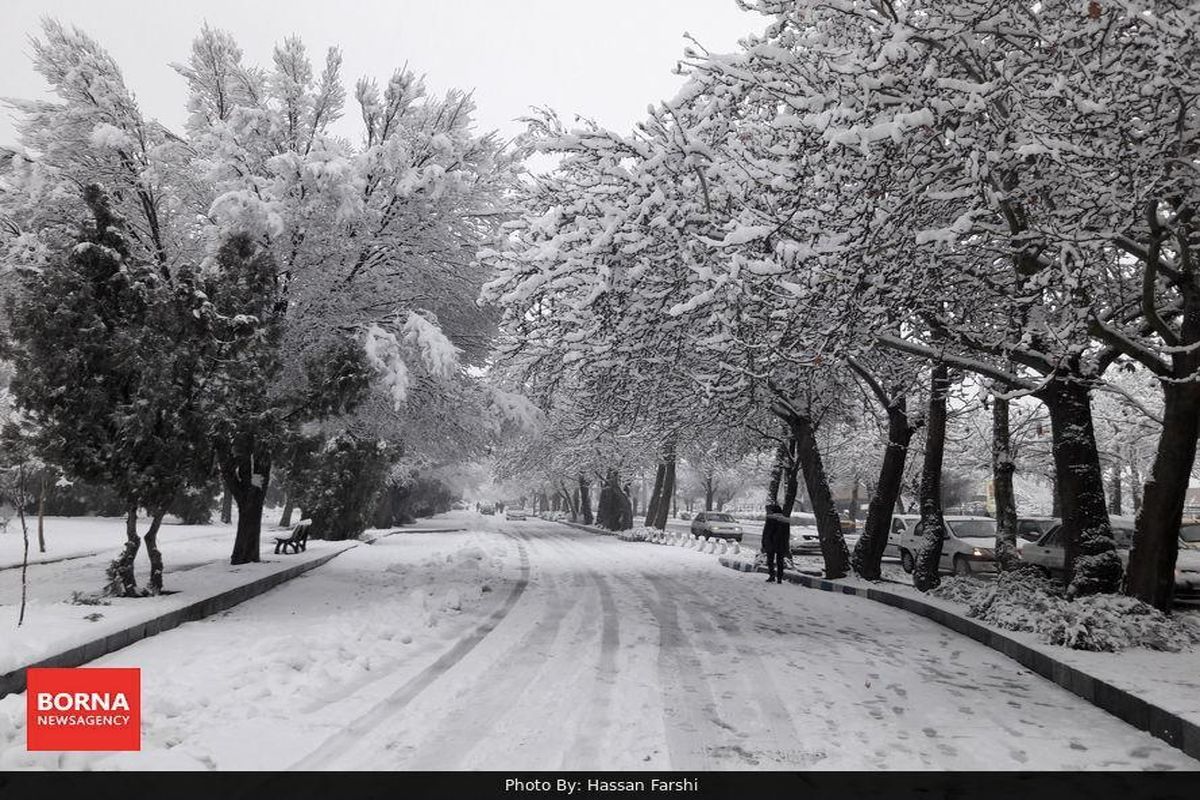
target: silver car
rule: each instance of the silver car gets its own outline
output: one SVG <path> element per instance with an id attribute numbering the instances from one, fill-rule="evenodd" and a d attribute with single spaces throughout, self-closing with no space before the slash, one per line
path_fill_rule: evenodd
<path id="1" fill-rule="evenodd" d="M 698 538 L 708 537 L 713 538 L 730 539 L 741 543 L 743 536 L 743 528 L 732 515 L 722 512 L 698 512 L 691 523 L 691 534 Z"/>
<path id="2" fill-rule="evenodd" d="M 994 552 L 996 527 L 994 519 L 986 517 L 958 516 L 945 516 L 945 528 L 938 571 L 951 572 L 957 575 L 969 575 L 975 572 L 995 572 L 997 568 Z M 918 547 L 916 532 L 920 517 L 914 517 L 907 523 L 900 542 L 901 567 L 910 574 L 915 568 L 915 557 Z"/>
<path id="3" fill-rule="evenodd" d="M 1181 525 L 1175 573 L 1175 598 L 1183 600 L 1200 600 L 1200 522 Z M 1062 525 L 1056 525 L 1035 544 L 1027 544 L 1021 548 L 1022 560 L 1040 567 L 1049 575 L 1059 578 L 1065 571 L 1065 544 Z M 1110 519 L 1118 554 L 1123 564 L 1127 568 L 1134 537 L 1135 522 L 1132 518 L 1114 517 Z"/>

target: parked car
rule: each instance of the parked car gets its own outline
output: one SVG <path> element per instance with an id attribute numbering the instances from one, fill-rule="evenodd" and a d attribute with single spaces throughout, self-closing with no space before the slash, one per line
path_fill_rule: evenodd
<path id="1" fill-rule="evenodd" d="M 963 575 L 968 575 L 974 572 L 993 572 L 997 569 L 994 552 L 995 536 L 995 520 L 987 517 L 967 516 L 946 516 L 941 556 L 939 562 L 939 571 Z M 915 567 L 915 555 L 917 551 L 916 529 L 920 517 L 914 517 L 911 522 L 907 522 L 899 544 L 901 565 L 905 571 L 911 573 Z"/>
<path id="2" fill-rule="evenodd" d="M 743 528 L 732 515 L 722 512 L 697 512 L 691 524 L 691 534 L 698 538 L 706 537 L 728 539 L 741 542 L 743 537 Z"/>
<path id="3" fill-rule="evenodd" d="M 690 520 L 692 517 L 691 513 L 686 511 L 682 511 L 684 512 L 679 512 L 678 517 L 679 520 Z"/>
<path id="4" fill-rule="evenodd" d="M 508 521 L 518 520 L 523 521 L 527 519 L 527 512 L 522 508 L 508 507 L 505 511 L 505 519 Z"/>
<path id="5" fill-rule="evenodd" d="M 494 515 L 496 512 L 495 506 L 492 504 L 482 504 L 479 510 L 480 514 L 485 515 Z"/>
<path id="6" fill-rule="evenodd" d="M 1184 600 L 1200 599 L 1200 523 L 1186 523 L 1181 528 L 1175 575 L 1175 597 Z M 1021 551 L 1023 560 L 1040 567 L 1050 576 L 1059 577 L 1065 573 L 1065 543 L 1061 524 L 1055 526 L 1034 544 L 1024 546 Z M 1118 553 L 1123 565 L 1127 567 L 1134 537 L 1135 523 L 1133 518 L 1113 516 L 1110 520 Z"/>
<path id="7" fill-rule="evenodd" d="M 815 514 L 799 512 L 791 514 L 790 541 L 790 550 L 793 555 L 819 555 L 821 552 L 819 534 Z"/>
<path id="8" fill-rule="evenodd" d="M 1064 529 L 1061 523 L 1054 526 L 1035 543 L 1019 543 L 1019 550 L 1022 560 L 1039 567 L 1049 576 L 1059 576 L 1064 573 L 1066 560 Z M 1118 554 L 1125 566 L 1128 562 L 1128 553 L 1132 547 L 1135 523 L 1133 518 L 1121 517 L 1111 517 L 1110 522 Z"/>
<path id="9" fill-rule="evenodd" d="M 901 558 L 901 539 L 910 525 L 915 525 L 920 516 L 910 515 L 893 515 L 884 552 L 885 557 Z"/>
<path id="10" fill-rule="evenodd" d="M 1062 522 L 1059 518 L 1051 517 L 1017 517 L 1017 539 L 1035 543 L 1052 528 Z"/>
<path id="11" fill-rule="evenodd" d="M 1179 599 L 1192 600 L 1200 599 L 1200 522 L 1182 525 L 1180 532 L 1179 550 L 1176 563 L 1175 597 Z"/>

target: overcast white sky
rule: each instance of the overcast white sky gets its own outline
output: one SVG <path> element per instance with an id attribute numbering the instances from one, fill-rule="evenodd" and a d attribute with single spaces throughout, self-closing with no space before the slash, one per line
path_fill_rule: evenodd
<path id="1" fill-rule="evenodd" d="M 80 26 L 113 53 L 145 114 L 177 129 L 183 125 L 185 99 L 183 81 L 167 65 L 187 58 L 192 38 L 204 21 L 235 34 L 249 61 L 269 65 L 272 45 L 291 33 L 301 35 L 318 67 L 327 46 L 340 45 L 344 54 L 343 75 L 349 90 L 358 76 L 371 75 L 383 83 L 395 68 L 407 62 L 414 71 L 426 74 L 428 87 L 437 93 L 451 87 L 475 90 L 480 125 L 512 137 L 522 129 L 514 120 L 536 104 L 553 107 L 567 120 L 577 113 L 624 131 L 644 115 L 648 103 L 672 96 L 682 80 L 671 72 L 685 45 L 685 30 L 714 52 L 732 50 L 741 36 L 765 27 L 764 17 L 738 9 L 734 0 L 602 0 L 591 3 L 556 0 L 208 0 L 187 3 L 174 0 L 4 0 L 0 9 L 0 97 L 46 97 L 45 84 L 30 66 L 28 37 L 38 34 L 40 18 L 46 14 Z M 16 137 L 6 109 L 0 113 L 0 143 L 12 143 Z"/>

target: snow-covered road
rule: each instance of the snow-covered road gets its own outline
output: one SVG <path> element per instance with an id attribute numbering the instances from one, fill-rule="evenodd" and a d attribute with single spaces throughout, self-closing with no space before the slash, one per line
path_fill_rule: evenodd
<path id="1" fill-rule="evenodd" d="M 472 529 L 461 533 L 392 536 L 347 552 L 320 569 L 216 618 L 182 626 L 107 657 L 95 665 L 140 666 L 143 671 L 143 749 L 142 753 L 49 755 L 23 752 L 23 697 L 0 700 L 0 768 L 42 765 L 109 768 L 334 769 L 989 769 L 1200 768 L 1200 764 L 988 649 L 926 620 L 857 598 L 764 583 L 761 577 L 723 569 L 711 554 L 616 540 L 537 520 L 513 523 L 468 515 Z"/>

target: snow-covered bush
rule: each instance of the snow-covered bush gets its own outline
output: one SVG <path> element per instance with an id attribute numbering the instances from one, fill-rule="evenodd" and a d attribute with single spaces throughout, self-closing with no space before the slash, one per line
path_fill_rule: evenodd
<path id="1" fill-rule="evenodd" d="M 342 435 L 298 453 L 292 467 L 290 486 L 297 503 L 312 520 L 310 538 L 335 540 L 356 538 L 368 526 L 375 508 L 375 504 L 395 455 L 393 448 L 383 441 L 362 440 L 350 435 Z"/>
<path id="2" fill-rule="evenodd" d="M 988 583 L 962 578 L 949 578 L 931 593 L 937 597 L 967 604 L 969 616 L 1005 629 L 1036 633 L 1044 642 L 1080 650 L 1114 652 L 1133 647 L 1175 652 L 1200 642 L 1200 627 L 1166 615 L 1142 601 L 1122 595 L 1100 594 L 1067 600 L 1060 585 L 1048 578 L 1026 569 L 1002 574 L 995 581 Z"/>
<path id="3" fill-rule="evenodd" d="M 618 532 L 617 537 L 623 541 L 633 541 L 637 542 L 644 541 L 651 541 L 653 536 L 659 531 L 656 528 L 641 526 L 631 529 Z"/>

